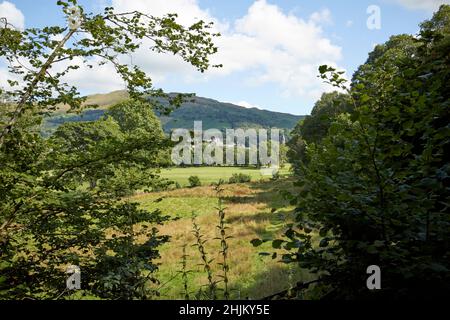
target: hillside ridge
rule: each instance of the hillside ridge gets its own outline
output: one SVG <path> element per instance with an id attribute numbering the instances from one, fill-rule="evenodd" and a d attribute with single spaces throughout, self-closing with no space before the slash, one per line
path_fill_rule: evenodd
<path id="1" fill-rule="evenodd" d="M 202 121 L 203 129 L 216 128 L 222 130 L 228 128 L 279 128 L 289 131 L 305 116 L 291 115 L 293 114 L 272 111 L 255 108 L 247 108 L 227 102 L 221 102 L 211 98 L 196 96 L 182 104 L 179 108 L 173 110 L 169 116 L 158 114 L 160 118 L 165 132 L 169 132 L 175 128 L 184 128 L 189 129 L 193 128 L 194 121 Z M 65 113 L 64 108 L 60 108 L 61 112 L 45 120 L 43 133 L 47 136 L 51 134 L 58 126 L 66 122 L 91 121 L 99 119 L 110 106 L 125 100 L 128 97 L 125 91 L 121 90 L 105 94 L 97 94 L 88 96 L 84 105 L 89 108 L 78 115 Z M 167 100 L 158 100 L 163 104 L 168 104 Z M 97 108 L 90 108 L 88 107 L 96 104 Z"/>

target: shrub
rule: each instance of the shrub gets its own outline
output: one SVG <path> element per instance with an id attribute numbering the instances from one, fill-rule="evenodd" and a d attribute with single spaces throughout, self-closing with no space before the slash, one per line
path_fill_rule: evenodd
<path id="1" fill-rule="evenodd" d="M 191 176 L 188 178 L 189 184 L 189 185 L 191 188 L 199 186 L 201 186 L 201 182 L 198 176 Z"/>
<path id="2" fill-rule="evenodd" d="M 244 183 L 252 181 L 250 175 L 245 174 L 241 173 L 237 174 L 233 174 L 232 177 L 229 178 L 229 183 Z"/>
<path id="3" fill-rule="evenodd" d="M 370 54 L 368 62 L 359 68 L 349 90 L 355 105 L 355 114 L 341 114 L 332 122 L 327 134 L 320 143 L 308 145 L 306 157 L 310 160 L 302 169 L 296 185 L 300 189 L 288 197 L 292 204 L 296 203 L 296 224 L 285 232 L 285 238 L 272 241 L 273 248 L 284 247 L 287 251 L 283 256 L 283 262 L 291 262 L 318 275 L 322 288 L 328 291 L 323 299 L 431 300 L 450 295 L 450 218 L 449 213 L 450 184 L 448 108 L 448 80 L 450 76 L 448 52 L 450 40 L 450 6 L 442 6 L 432 19 L 422 24 L 419 37 L 404 35 L 396 36 Z M 383 289 L 374 294 L 364 286 L 367 267 L 375 263 L 382 271 Z M 319 70 L 322 78 L 340 87 L 345 80 L 332 68 L 322 65 Z"/>

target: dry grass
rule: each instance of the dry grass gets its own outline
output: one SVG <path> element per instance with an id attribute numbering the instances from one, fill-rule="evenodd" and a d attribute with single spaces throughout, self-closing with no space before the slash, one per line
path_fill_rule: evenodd
<path id="1" fill-rule="evenodd" d="M 129 96 L 126 90 L 118 90 L 109 93 L 103 94 L 96 94 L 87 96 L 86 100 L 83 104 L 83 106 L 96 105 L 100 108 L 106 108 L 110 106 L 123 101 L 129 98 Z M 57 110 L 64 112 L 68 110 L 70 106 L 62 104 L 57 104 Z"/>
<path id="2" fill-rule="evenodd" d="M 185 188 L 168 191 L 159 192 L 155 193 L 144 193 L 138 194 L 130 198 L 133 200 L 146 199 L 149 195 L 153 195 L 155 198 L 160 197 L 201 197 L 216 197 L 217 195 L 212 186 L 202 186 L 194 188 Z M 222 194 L 224 197 L 237 196 L 242 196 L 253 195 L 262 191 L 251 187 L 252 184 L 226 184 L 222 186 L 224 190 Z"/>
<path id="3" fill-rule="evenodd" d="M 261 257 L 258 252 L 265 251 L 274 252 L 269 243 L 265 243 L 262 247 L 254 248 L 250 242 L 252 239 L 279 235 L 282 231 L 285 224 L 289 222 L 291 216 L 288 205 L 281 200 L 274 188 L 282 186 L 288 182 L 284 181 L 275 183 L 271 182 L 263 182 L 243 184 L 224 185 L 223 198 L 226 209 L 227 235 L 232 236 L 228 241 L 229 247 L 229 280 L 232 298 L 260 298 L 288 288 L 292 284 L 301 279 L 306 280 L 310 278 L 308 274 L 300 272 L 291 273 L 289 267 L 269 257 Z M 182 246 L 188 244 L 186 251 L 188 267 L 192 272 L 189 276 L 189 289 L 194 293 L 203 285 L 207 284 L 206 274 L 202 271 L 201 259 L 196 247 L 191 246 L 196 242 L 192 233 L 191 217 L 187 216 L 180 219 L 169 222 L 159 228 L 160 233 L 171 237 L 170 242 L 161 248 L 160 268 L 158 275 L 162 282 L 172 280 L 161 288 L 162 298 L 171 299 L 182 299 L 184 296 L 182 288 L 181 279 L 177 274 L 181 267 Z M 213 212 L 198 212 L 197 223 L 200 227 L 205 240 L 205 249 L 210 258 L 215 259 L 212 263 L 212 269 L 218 281 L 220 273 L 220 266 L 216 264 L 221 261 L 219 240 L 215 239 L 219 236 L 217 226 L 219 216 Z M 212 187 L 199 187 L 151 194 L 152 199 L 163 197 L 169 199 L 194 197 L 212 200 L 217 203 L 217 195 Z M 283 207 L 284 219 L 270 210 L 275 206 L 279 208 Z M 145 201 L 150 195 L 136 195 L 132 200 Z M 191 210 L 196 211 L 194 206 Z"/>

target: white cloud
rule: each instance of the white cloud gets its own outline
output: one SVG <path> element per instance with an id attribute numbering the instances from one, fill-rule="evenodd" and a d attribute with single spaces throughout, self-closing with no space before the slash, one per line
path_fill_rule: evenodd
<path id="1" fill-rule="evenodd" d="M 324 9 L 318 12 L 314 12 L 310 17 L 310 20 L 316 23 L 323 24 L 332 24 L 332 17 L 331 13 L 329 9 Z"/>
<path id="2" fill-rule="evenodd" d="M 347 20 L 346 23 L 346 27 L 352 27 L 354 23 L 352 20 Z"/>
<path id="3" fill-rule="evenodd" d="M 185 81 L 203 81 L 207 79 L 211 80 L 218 76 L 225 76 L 237 72 L 244 72 L 246 78 L 244 80 L 247 84 L 256 85 L 267 83 L 273 83 L 278 87 L 283 95 L 292 96 L 305 96 L 309 98 L 316 98 L 326 89 L 316 77 L 319 64 L 327 64 L 336 65 L 341 58 L 341 48 L 333 44 L 323 33 L 322 25 L 332 23 L 331 13 L 327 8 L 312 14 L 307 18 L 303 19 L 292 13 L 284 13 L 278 6 L 270 4 L 263 0 L 257 0 L 249 8 L 246 14 L 236 21 L 221 21 L 213 16 L 206 10 L 201 9 L 196 0 L 146 0 L 135 2 L 120 0 L 113 0 L 113 6 L 119 11 L 138 10 L 156 15 L 160 15 L 178 11 L 180 22 L 186 25 L 201 19 L 215 22 L 215 31 L 220 31 L 222 36 L 215 41 L 220 50 L 212 59 L 212 63 L 221 63 L 225 67 L 218 69 L 210 69 L 205 75 L 195 72 L 194 68 L 183 62 L 180 58 L 169 55 L 159 55 L 151 53 L 144 49 L 139 51 L 133 58 L 134 63 L 141 66 L 153 76 L 163 80 L 166 75 L 182 76 Z"/>
<path id="4" fill-rule="evenodd" d="M 220 51 L 211 58 L 213 64 L 220 63 L 225 67 L 218 69 L 210 69 L 204 75 L 198 72 L 179 57 L 168 54 L 158 54 L 148 50 L 150 43 L 144 41 L 142 48 L 131 57 L 123 56 L 123 62 L 131 62 L 143 68 L 152 78 L 156 87 L 164 87 L 164 81 L 171 77 L 185 82 L 210 81 L 239 72 L 244 85 L 256 86 L 270 84 L 279 91 L 280 95 L 316 99 L 323 92 L 333 90 L 330 86 L 324 85 L 317 77 L 319 64 L 327 64 L 337 67 L 342 55 L 341 48 L 333 43 L 324 33 L 323 26 L 333 23 L 330 10 L 326 9 L 302 17 L 301 9 L 285 13 L 276 5 L 271 4 L 264 0 L 256 0 L 242 17 L 234 21 L 222 21 L 215 17 L 207 10 L 200 8 L 197 0 L 143 0 L 139 1 L 111 0 L 111 5 L 119 12 L 125 12 L 136 10 L 156 16 L 160 16 L 169 13 L 178 13 L 180 22 L 185 25 L 189 25 L 201 19 L 214 22 L 214 32 L 219 31 L 223 35 L 215 40 Z M 110 91 L 124 88 L 124 84 L 116 74 L 112 66 L 101 66 L 93 70 L 83 67 L 71 73 L 65 80 L 90 93 Z M 245 107 L 252 104 L 243 103 Z"/>
<path id="5" fill-rule="evenodd" d="M 264 0 L 257 0 L 249 8 L 245 15 L 235 21 L 221 21 L 210 14 L 208 10 L 201 9 L 196 0 L 149 0 L 135 1 L 113 0 L 112 5 L 118 12 L 123 11 L 137 10 L 157 16 L 177 12 L 181 23 L 185 25 L 192 24 L 199 19 L 215 22 L 214 31 L 220 31 L 222 36 L 214 40 L 220 51 L 212 57 L 212 64 L 221 63 L 225 67 L 218 69 L 210 69 L 204 74 L 197 73 L 194 68 L 175 56 L 152 53 L 147 50 L 149 43 L 133 55 L 133 63 L 140 66 L 152 76 L 158 86 L 163 86 L 166 76 L 174 76 L 187 82 L 203 81 L 207 80 L 212 81 L 217 77 L 222 77 L 238 72 L 243 73 L 243 84 L 255 86 L 271 83 L 285 96 L 293 96 L 317 99 L 323 91 L 332 90 L 329 86 L 323 85 L 317 77 L 317 67 L 322 64 L 329 64 L 335 66 L 342 57 L 341 48 L 333 43 L 324 34 L 322 26 L 332 23 L 331 13 L 327 8 L 303 18 L 299 18 L 300 11 L 285 13 L 277 6 L 268 3 Z"/>
<path id="6" fill-rule="evenodd" d="M 80 69 L 73 70 L 63 77 L 63 81 L 67 82 L 70 85 L 75 85 L 81 92 L 89 94 L 96 93 L 104 93 L 120 89 L 125 89 L 124 83 L 111 64 L 105 64 L 101 66 L 98 66 L 99 58 L 93 58 L 88 61 L 94 66 L 91 70 L 84 64 L 82 59 L 77 57 L 70 61 L 70 65 L 78 65 Z M 55 64 L 50 70 L 51 75 L 64 70 L 69 64 L 69 63 L 65 61 Z"/>
<path id="7" fill-rule="evenodd" d="M 135 10 L 155 16 L 160 16 L 171 13 L 178 13 L 178 22 L 185 25 L 189 25 L 201 19 L 205 21 L 212 21 L 219 22 L 211 16 L 207 10 L 204 10 L 199 7 L 196 0 L 173 0 L 169 1 L 165 0 L 142 0 L 138 1 L 120 0 L 112 0 L 112 6 L 119 12 L 126 12 L 129 10 Z"/>
<path id="8" fill-rule="evenodd" d="M 223 72 L 228 72 L 245 70 L 250 72 L 248 82 L 254 85 L 272 83 L 278 86 L 283 96 L 300 96 L 314 99 L 319 97 L 322 92 L 331 89 L 323 85 L 317 77 L 317 69 L 320 64 L 327 64 L 335 66 L 342 56 L 341 48 L 335 45 L 324 35 L 320 21 L 327 23 L 331 22 L 330 12 L 326 10 L 312 15 L 306 20 L 292 14 L 285 14 L 275 5 L 268 4 L 265 0 L 257 0 L 248 10 L 247 14 L 235 22 L 234 28 L 225 33 L 223 38 L 219 40 L 219 52 L 216 59 L 225 65 Z"/>
<path id="9" fill-rule="evenodd" d="M 443 4 L 450 4 L 450 0 L 393 0 L 396 2 L 405 7 L 409 9 L 416 10 L 420 10 L 435 11 Z"/>
<path id="10" fill-rule="evenodd" d="M 24 29 L 24 24 L 25 20 L 24 16 L 20 10 L 16 8 L 16 6 L 12 3 L 7 1 L 3 1 L 0 5 L 0 18 L 6 18 L 9 24 L 11 24 L 16 28 L 20 29 Z"/>

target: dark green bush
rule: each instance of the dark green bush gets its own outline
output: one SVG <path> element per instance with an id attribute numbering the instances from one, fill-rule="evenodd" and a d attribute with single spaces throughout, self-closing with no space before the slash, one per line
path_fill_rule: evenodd
<path id="1" fill-rule="evenodd" d="M 251 176 L 246 174 L 240 173 L 238 174 L 233 174 L 232 177 L 229 178 L 229 182 L 230 184 L 235 183 L 243 183 L 250 182 L 251 180 Z"/>
<path id="2" fill-rule="evenodd" d="M 311 143 L 306 150 L 307 163 L 303 163 L 295 184 L 299 189 L 286 197 L 295 205 L 296 222 L 285 231 L 285 236 L 272 242 L 273 248 L 282 248 L 286 250 L 282 257 L 282 262 L 295 264 L 317 274 L 319 285 L 327 292 L 323 299 L 348 299 L 432 300 L 450 296 L 450 203 L 450 163 L 449 88 L 450 6 L 442 6 L 433 18 L 421 25 L 420 37 L 404 35 L 391 37 L 390 41 L 376 47 L 365 64 L 358 69 L 348 90 L 354 104 L 354 113 L 338 115 L 332 122 L 325 137 L 318 143 Z M 382 285 L 380 290 L 372 291 L 367 288 L 367 268 L 376 264 L 382 271 Z M 345 81 L 333 67 L 320 66 L 321 78 L 339 87 Z M 263 242 L 253 241 L 257 246 Z"/>
<path id="3" fill-rule="evenodd" d="M 201 186 L 201 182 L 198 176 L 190 176 L 188 179 L 189 183 L 189 187 L 193 188 L 194 187 Z"/>

